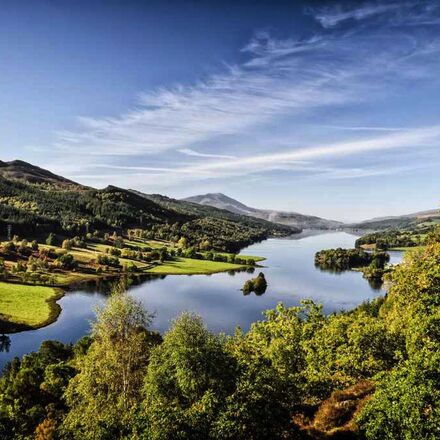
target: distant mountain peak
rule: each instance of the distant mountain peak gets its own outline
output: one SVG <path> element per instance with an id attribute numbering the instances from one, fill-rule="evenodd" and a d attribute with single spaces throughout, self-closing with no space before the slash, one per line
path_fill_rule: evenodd
<path id="1" fill-rule="evenodd" d="M 244 215 L 259 218 L 273 222 L 303 229 L 336 229 L 342 226 L 343 223 L 325 219 L 319 217 L 300 214 L 295 212 L 289 212 L 273 210 L 267 210 L 250 207 L 220 192 L 218 193 L 210 193 L 189 197 L 182 200 L 198 204 L 211 206 L 229 211 L 236 214 Z"/>

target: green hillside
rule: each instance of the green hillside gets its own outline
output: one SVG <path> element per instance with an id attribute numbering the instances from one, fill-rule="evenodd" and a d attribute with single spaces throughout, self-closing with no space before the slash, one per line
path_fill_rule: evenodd
<path id="1" fill-rule="evenodd" d="M 300 230 L 275 224 L 269 222 L 234 214 L 218 209 L 204 207 L 159 196 L 146 196 L 136 192 L 110 186 L 100 190 L 82 186 L 50 172 L 21 161 L 0 162 L 0 237 L 6 238 L 7 225 L 11 224 L 13 235 L 25 236 L 27 238 L 42 237 L 51 232 L 64 236 L 84 235 L 88 232 L 101 231 L 122 233 L 130 228 L 137 228 L 151 232 L 152 238 L 172 240 L 184 235 L 192 246 L 206 240 L 217 250 L 237 251 L 242 247 L 273 235 L 287 236 Z"/>

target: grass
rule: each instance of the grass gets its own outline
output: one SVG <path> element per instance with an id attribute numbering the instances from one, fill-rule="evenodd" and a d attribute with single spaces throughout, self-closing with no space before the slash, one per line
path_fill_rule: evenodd
<path id="1" fill-rule="evenodd" d="M 217 261 L 193 259 L 180 257 L 172 261 L 168 261 L 158 264 L 158 262 L 153 263 L 154 267 L 151 269 L 152 263 L 140 261 L 119 257 L 120 265 L 129 265 L 133 264 L 142 272 L 165 274 L 210 274 L 224 271 L 240 269 L 243 265 Z M 91 272 L 88 266 L 91 262 L 97 259 L 99 255 L 105 254 L 110 245 L 92 242 L 87 242 L 87 248 L 72 247 L 70 250 L 63 249 L 59 246 L 51 246 L 44 244 L 39 244 L 40 249 L 48 249 L 60 255 L 64 253 L 70 253 L 80 265 L 78 269 L 74 271 L 60 271 L 51 274 L 55 277 L 56 282 L 55 286 L 65 286 L 88 280 L 99 278 L 99 275 Z M 170 243 L 165 241 L 133 239 L 131 240 L 125 240 L 125 245 L 132 247 L 137 246 L 142 247 L 147 246 L 151 248 L 160 248 L 164 247 L 171 248 Z M 265 259 L 263 257 L 239 254 L 238 257 L 245 261 L 254 260 L 254 262 L 259 262 Z M 111 269 L 102 273 L 102 276 L 115 275 L 115 270 Z M 226 257 L 232 255 L 224 252 L 214 252 L 218 255 Z M 8 266 L 15 265 L 15 262 L 7 262 Z"/>
<path id="2" fill-rule="evenodd" d="M 124 245 L 127 247 L 131 247 L 133 248 L 138 247 L 142 248 L 149 247 L 153 249 L 159 249 L 163 247 L 167 247 L 171 244 L 169 242 L 162 240 L 163 241 L 157 240 L 133 239 L 124 239 Z"/>
<path id="3" fill-rule="evenodd" d="M 246 255 L 238 254 L 237 256 L 242 259 L 246 260 L 246 261 L 251 259 L 252 260 L 256 261 L 254 262 L 259 262 L 264 260 L 267 258 L 258 256 Z M 231 254 L 225 253 L 218 253 L 225 256 L 227 256 Z"/>
<path id="4" fill-rule="evenodd" d="M 61 295 L 60 291 L 51 287 L 15 284 L 0 282 L 0 319 L 3 325 L 5 320 L 12 327 L 21 328 L 37 328 L 48 324 L 56 319 L 61 309 L 56 301 Z"/>
<path id="5" fill-rule="evenodd" d="M 417 250 L 422 249 L 426 246 L 413 246 L 409 247 L 394 247 L 388 249 L 391 251 L 400 251 Z"/>
<path id="6" fill-rule="evenodd" d="M 368 380 L 364 380 L 344 390 L 334 391 L 329 398 L 322 403 L 315 415 L 314 422 L 314 428 L 324 433 L 334 433 L 338 431 L 346 434 L 348 439 L 347 434 L 356 430 L 355 420 L 356 416 L 374 391 L 374 384 Z"/>
<path id="7" fill-rule="evenodd" d="M 242 266 L 235 264 L 205 260 L 200 260 L 185 258 L 177 258 L 173 261 L 166 261 L 162 264 L 151 269 L 147 272 L 153 273 L 174 275 L 207 274 L 231 270 L 235 270 L 241 268 Z"/>
<path id="8" fill-rule="evenodd" d="M 61 288 L 88 281 L 106 277 L 123 275 L 124 267 L 134 265 L 138 268 L 136 274 L 147 273 L 169 275 L 203 275 L 240 269 L 246 266 L 250 259 L 258 262 L 265 259 L 260 256 L 239 255 L 245 264 L 237 264 L 225 262 L 177 257 L 172 260 L 161 262 L 157 261 L 151 262 L 140 261 L 119 257 L 121 268 L 101 267 L 98 273 L 96 262 L 98 256 L 104 254 L 110 245 L 88 241 L 87 248 L 72 247 L 69 251 L 58 246 L 51 246 L 44 244 L 39 244 L 40 249 L 48 249 L 59 255 L 70 253 L 79 264 L 74 270 L 64 270 L 59 268 L 50 270 L 39 268 L 32 274 L 50 276 L 51 286 L 43 285 L 37 277 L 36 284 L 30 284 L 18 275 L 12 273 L 7 282 L 0 282 L 0 332 L 9 333 L 41 327 L 55 321 L 61 310 L 56 301 L 62 294 Z M 171 243 L 157 240 L 132 240 L 124 240 L 129 247 L 170 248 L 175 247 Z M 5 264 L 9 271 L 18 264 L 15 259 L 6 259 Z M 232 255 L 224 252 L 214 253 L 227 257 Z"/>

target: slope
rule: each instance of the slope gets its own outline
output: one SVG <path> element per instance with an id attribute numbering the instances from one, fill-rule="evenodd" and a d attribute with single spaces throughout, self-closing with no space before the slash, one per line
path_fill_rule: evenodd
<path id="1" fill-rule="evenodd" d="M 242 215 L 255 217 L 276 223 L 295 227 L 301 229 L 337 229 L 344 225 L 340 222 L 325 219 L 315 216 L 306 215 L 294 212 L 290 212 L 273 210 L 267 210 L 250 207 L 236 200 L 221 193 L 210 193 L 182 199 L 188 202 L 197 203 L 203 205 L 207 205 L 226 210 Z"/>

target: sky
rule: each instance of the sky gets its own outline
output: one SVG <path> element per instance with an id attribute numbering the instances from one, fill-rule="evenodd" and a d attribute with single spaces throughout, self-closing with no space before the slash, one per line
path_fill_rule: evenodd
<path id="1" fill-rule="evenodd" d="M 253 207 L 293 211 L 347 221 L 407 213 L 439 207 L 440 195 L 440 3 L 436 1 L 242 1 L 203 1 L 65 0 L 13 1 L 0 0 L 0 160 L 25 160 L 86 185 L 101 188 L 110 184 L 178 198 L 209 192 L 222 192 Z"/>

